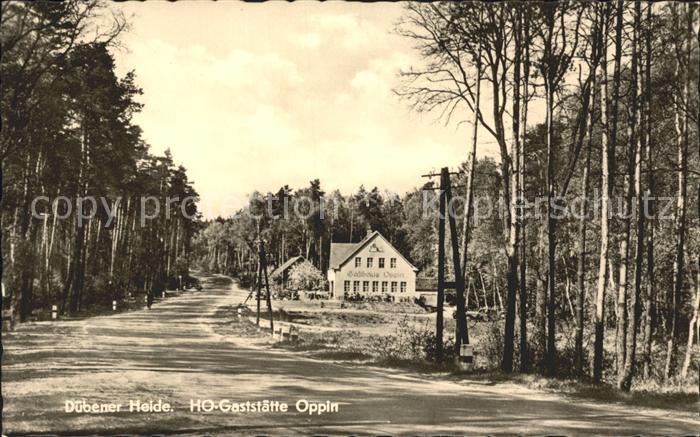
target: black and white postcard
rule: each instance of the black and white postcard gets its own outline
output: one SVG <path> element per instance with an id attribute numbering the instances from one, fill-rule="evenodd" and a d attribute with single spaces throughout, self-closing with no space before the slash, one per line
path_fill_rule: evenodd
<path id="1" fill-rule="evenodd" d="M 665 1 L 441 2 L 37 1 L 3 0 L 0 26 L 2 326 L 2 436 L 240 436 L 695 435 L 700 431 L 700 7 L 694 3 Z"/>

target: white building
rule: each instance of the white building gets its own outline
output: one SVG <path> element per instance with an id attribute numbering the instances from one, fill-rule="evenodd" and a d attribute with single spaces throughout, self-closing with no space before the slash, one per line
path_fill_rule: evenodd
<path id="1" fill-rule="evenodd" d="M 378 231 L 369 234 L 365 239 L 358 243 L 331 243 L 331 252 L 329 269 L 327 275 L 331 297 L 335 299 L 343 299 L 356 294 L 366 297 L 373 296 L 392 296 L 394 301 L 411 300 L 417 296 L 415 286 L 417 269 L 382 236 Z"/>

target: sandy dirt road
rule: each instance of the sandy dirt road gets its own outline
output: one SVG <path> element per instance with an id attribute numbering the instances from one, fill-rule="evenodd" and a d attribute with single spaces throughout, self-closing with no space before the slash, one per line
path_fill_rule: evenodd
<path id="1" fill-rule="evenodd" d="M 247 295 L 223 277 L 209 279 L 202 292 L 185 293 L 156 304 L 152 309 L 81 320 L 27 325 L 9 335 L 3 335 L 2 392 L 4 399 L 3 434 L 52 433 L 62 435 L 120 434 L 217 435 L 263 434 L 276 435 L 313 434 L 496 434 L 500 433 L 575 434 L 665 434 L 698 433 L 700 420 L 661 410 L 643 410 L 615 405 L 588 403 L 526 389 L 516 385 L 465 381 L 455 382 L 409 372 L 312 360 L 293 353 L 250 347 L 236 338 L 225 338 L 215 333 L 213 327 L 223 321 L 215 317 L 217 307 L 238 303 Z M 191 401 L 206 400 L 240 402 L 269 400 L 288 403 L 289 413 L 191 411 Z M 86 413 L 65 413 L 65 403 L 70 400 L 122 405 L 120 412 Z M 316 415 L 296 411 L 295 403 L 302 399 L 312 402 L 338 402 L 338 412 Z M 130 400 L 170 402 L 174 412 L 128 412 Z"/>

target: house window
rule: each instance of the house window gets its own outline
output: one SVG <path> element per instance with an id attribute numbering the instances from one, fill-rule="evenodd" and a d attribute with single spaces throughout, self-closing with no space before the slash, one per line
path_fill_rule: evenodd
<path id="1" fill-rule="evenodd" d="M 356 257 L 355 260 L 355 266 L 356 268 L 360 268 L 361 266 L 361 257 Z"/>
<path id="2" fill-rule="evenodd" d="M 369 292 L 369 281 L 363 281 L 363 292 Z"/>
<path id="3" fill-rule="evenodd" d="M 407 284 L 406 282 L 401 282 L 400 285 L 400 289 L 401 293 L 405 293 L 406 292 Z"/>
<path id="4" fill-rule="evenodd" d="M 373 281 L 372 284 L 372 291 L 373 293 L 377 293 L 379 290 L 379 282 L 377 281 Z"/>
<path id="5" fill-rule="evenodd" d="M 391 284 L 391 293 L 396 293 L 397 291 L 397 283 L 396 281 L 392 281 Z"/>
<path id="6" fill-rule="evenodd" d="M 367 268 L 372 268 L 373 266 L 373 259 L 372 257 L 368 257 L 367 260 Z"/>
<path id="7" fill-rule="evenodd" d="M 381 270 L 382 269 L 385 267 L 385 258 L 379 258 L 378 261 L 378 266 Z"/>
<path id="8" fill-rule="evenodd" d="M 350 290 L 350 281 L 344 281 L 344 292 L 349 292 Z"/>
<path id="9" fill-rule="evenodd" d="M 390 261 L 390 268 L 394 269 L 395 267 L 396 269 L 396 258 L 391 258 Z"/>
<path id="10" fill-rule="evenodd" d="M 386 281 L 382 281 L 382 293 L 387 293 L 388 289 L 388 282 Z"/>
<path id="11" fill-rule="evenodd" d="M 360 290 L 360 281 L 353 281 L 353 291 L 355 292 L 359 292 Z"/>

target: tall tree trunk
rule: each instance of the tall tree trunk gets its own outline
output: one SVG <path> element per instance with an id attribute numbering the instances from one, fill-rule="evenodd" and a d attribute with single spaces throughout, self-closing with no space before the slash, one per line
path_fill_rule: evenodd
<path id="1" fill-rule="evenodd" d="M 556 304 L 557 290 L 556 285 L 557 275 L 556 254 L 558 215 L 555 211 L 559 209 L 562 199 L 564 199 L 580 153 L 585 132 L 588 101 L 588 94 L 584 93 L 584 105 L 580 115 L 575 137 L 577 137 L 575 150 L 561 186 L 561 194 L 557 193 L 555 180 L 557 167 L 554 134 L 555 126 L 554 122 L 555 96 L 562 82 L 564 74 L 576 49 L 578 40 L 572 44 L 567 44 L 565 25 L 566 9 L 559 9 L 565 4 L 548 3 L 543 9 L 543 34 L 542 60 L 540 67 L 544 80 L 544 86 L 546 113 L 546 147 L 547 151 L 546 164 L 547 203 L 546 207 L 547 245 L 547 323 L 546 346 L 546 370 L 549 375 L 555 375 L 557 366 L 556 335 L 557 308 Z M 580 15 L 574 20 L 576 28 L 574 32 L 579 34 Z M 570 49 L 571 55 L 567 53 Z"/>
<path id="2" fill-rule="evenodd" d="M 70 292 L 70 303 L 69 310 L 71 314 L 78 312 L 79 300 L 84 284 L 84 278 L 85 274 L 84 267 L 84 251 L 85 227 L 80 216 L 76 213 L 75 224 L 76 222 L 72 271 L 73 272 L 72 285 Z M 89 141 L 87 135 L 86 121 L 83 119 L 81 142 L 81 158 L 78 182 L 78 194 L 84 198 L 87 194 L 87 173 L 89 162 Z"/>
<path id="3" fill-rule="evenodd" d="M 697 256 L 697 260 L 696 285 L 695 317 L 695 334 L 698 338 L 698 342 L 700 345 L 700 267 L 700 251 Z M 700 217 L 700 182 L 698 186 L 697 212 Z M 696 119 L 696 127 L 699 136 L 700 134 L 700 115 Z M 700 47 L 700 28 L 696 34 L 696 39 L 698 43 L 698 47 Z M 697 79 L 697 86 L 700 91 L 700 74 Z M 690 13 L 693 14 L 696 7 L 690 7 Z M 682 378 L 686 377 L 682 371 Z M 698 150 L 700 153 L 700 145 L 698 145 Z"/>
<path id="4" fill-rule="evenodd" d="M 102 258 L 99 253 L 100 248 L 101 234 L 101 230 L 104 224 L 97 218 L 97 224 L 95 242 L 93 251 L 95 255 L 92 260 L 92 273 L 96 275 L 101 264 L 100 262 Z"/>
<path id="5" fill-rule="evenodd" d="M 48 224 L 49 214 L 45 213 L 44 212 L 42 231 L 41 241 L 40 248 L 38 252 L 39 258 L 43 254 L 45 254 L 48 246 Z M 42 268 L 40 271 L 40 283 L 44 285 L 44 279 L 47 273 L 47 269 Z M 43 267 L 46 264 L 42 262 L 41 266 Z"/>
<path id="6" fill-rule="evenodd" d="M 629 195 L 625 195 L 625 208 L 622 233 L 619 244 L 620 260 L 616 306 L 616 312 L 617 316 L 615 345 L 616 355 L 617 374 L 619 379 L 623 372 L 626 353 L 627 315 L 627 282 L 628 278 L 629 236 L 631 230 L 630 221 L 630 200 Z M 629 174 L 625 176 L 625 191 L 629 193 L 631 184 Z"/>
<path id="7" fill-rule="evenodd" d="M 110 265 L 109 274 L 111 280 L 114 276 L 114 270 L 117 251 L 118 248 L 119 236 L 123 218 L 122 210 L 120 202 L 115 201 L 112 206 L 113 210 L 116 209 L 116 217 L 115 221 L 112 225 L 112 241 L 110 259 Z"/>
<path id="8" fill-rule="evenodd" d="M 481 50 L 479 49 L 477 57 L 475 94 L 472 129 L 472 140 L 467 162 L 466 200 L 465 198 L 463 225 L 463 249 L 461 265 L 465 281 L 467 276 L 467 271 L 468 249 L 471 235 L 471 220 L 473 201 L 473 194 L 474 176 L 476 161 L 476 156 L 478 133 L 479 114 L 481 82 Z"/>
<path id="9" fill-rule="evenodd" d="M 535 272 L 536 276 L 535 316 L 534 331 L 535 344 L 537 348 L 536 352 L 537 354 L 538 370 L 542 371 L 545 358 L 546 344 L 546 327 L 547 322 L 546 315 L 546 290 L 547 284 L 546 277 L 541 270 L 538 264 L 536 264 Z M 540 223 L 538 228 L 538 247 L 536 259 L 540 260 L 543 259 L 545 246 L 544 237 L 546 227 L 544 223 Z"/>
<path id="10" fill-rule="evenodd" d="M 553 120 L 554 92 L 553 85 L 550 80 L 546 79 L 545 89 L 546 111 L 547 175 L 547 206 L 546 210 L 547 216 L 546 220 L 547 228 L 547 303 L 547 320 L 546 365 L 547 373 L 552 377 L 556 371 L 556 340 L 555 335 L 556 311 L 556 242 L 556 220 L 554 216 L 553 203 L 557 201 L 554 185 L 555 169 Z"/>
<path id="11" fill-rule="evenodd" d="M 520 136 L 519 175 L 519 181 L 518 185 L 519 189 L 518 197 L 520 202 L 525 202 L 525 139 L 527 131 L 527 120 L 529 97 L 529 66 L 530 60 L 529 43 L 530 39 L 529 18 L 527 14 L 523 14 L 522 32 L 525 48 L 523 64 L 523 73 L 521 89 L 522 91 L 522 97 L 519 126 L 521 131 L 517 134 Z M 527 311 L 528 305 L 527 279 L 526 270 L 527 265 L 526 258 L 525 229 L 525 224 L 524 215 L 521 215 L 520 232 L 520 260 L 519 271 L 520 277 L 519 281 L 520 301 L 520 372 L 528 372 L 530 368 L 527 328 L 527 322 L 528 316 Z"/>
<path id="12" fill-rule="evenodd" d="M 85 233 L 83 245 L 84 249 L 83 251 L 81 263 L 83 271 L 82 273 L 83 277 L 83 283 L 80 289 L 77 299 L 77 307 L 78 311 L 82 311 L 82 305 L 84 297 L 85 285 L 85 281 L 87 270 L 87 262 L 90 245 L 90 237 L 93 219 L 91 217 L 88 222 L 88 226 Z"/>
<path id="13" fill-rule="evenodd" d="M 33 291 L 32 287 L 34 270 L 34 248 L 30 246 L 33 241 L 31 227 L 32 229 L 30 206 L 33 188 L 30 173 L 30 165 L 32 154 L 28 153 L 22 170 L 23 180 L 23 188 L 19 218 L 19 233 L 16 237 L 21 238 L 21 246 L 23 250 L 20 251 L 21 269 L 19 276 L 19 284 L 20 288 L 19 299 L 19 317 L 21 322 L 26 321 L 31 314 L 33 295 Z M 31 138 L 26 141 L 31 143 Z"/>
<path id="14" fill-rule="evenodd" d="M 610 141 L 609 146 L 610 156 L 609 158 L 610 162 L 609 167 L 611 171 L 610 176 L 610 184 L 611 194 L 614 192 L 616 171 L 616 163 L 618 123 L 620 118 L 618 112 L 620 97 L 621 57 L 622 59 L 622 33 L 624 22 L 624 0 L 616 0 L 616 7 L 615 30 L 615 41 L 614 64 L 612 94 L 611 98 L 612 108 L 610 115 Z"/>
<path id="15" fill-rule="evenodd" d="M 581 207 L 581 218 L 579 222 L 579 252 L 577 270 L 578 292 L 576 299 L 576 332 L 574 338 L 574 364 L 577 375 L 582 375 L 584 358 L 583 351 L 583 327 L 585 319 L 585 312 L 584 307 L 586 300 L 586 259 L 587 255 L 586 236 L 588 205 L 588 193 L 591 168 L 591 157 L 593 150 L 593 135 L 595 104 L 596 76 L 598 65 L 600 47 L 599 42 L 601 27 L 599 23 L 600 17 L 596 16 L 591 54 L 593 61 L 589 64 L 590 72 L 590 82 L 587 99 L 583 100 L 589 102 L 587 119 L 586 132 L 588 139 L 586 147 L 586 160 L 581 181 L 581 196 L 583 200 Z M 582 133 L 581 141 L 585 135 Z"/>
<path id="16" fill-rule="evenodd" d="M 612 96 L 612 110 L 610 113 L 610 121 L 611 129 L 609 148 L 610 156 L 609 169 L 610 183 L 609 181 L 610 197 L 614 195 L 616 186 L 615 181 L 617 173 L 617 139 L 618 123 L 620 118 L 618 109 L 619 107 L 622 49 L 623 41 L 622 41 L 624 2 L 623 0 L 616 0 L 615 5 L 616 10 L 615 17 L 614 62 Z M 620 287 L 626 286 L 626 280 L 618 277 L 617 285 L 613 285 L 615 282 L 615 270 L 612 265 L 612 259 L 609 259 L 609 273 L 611 285 L 611 290 L 617 288 L 618 292 L 618 298 L 614 307 L 617 318 L 624 317 L 624 314 L 620 314 L 619 297 Z M 615 341 L 616 351 L 618 351 L 619 344 L 619 329 L 616 329 Z M 609 244 L 614 247 L 615 243 L 614 235 L 610 235 L 611 242 Z M 620 253 L 626 251 L 626 246 L 619 245 Z M 619 362 L 616 358 L 617 370 L 620 368 Z M 624 261 L 624 255 L 621 260 Z M 626 231 L 623 236 L 627 235 Z M 619 323 L 617 326 L 622 327 Z"/>
<path id="17" fill-rule="evenodd" d="M 688 107 L 689 89 L 689 77 L 688 70 L 689 66 L 692 25 L 692 16 L 688 7 L 688 23 L 686 31 L 687 51 L 687 59 L 683 74 L 683 97 L 675 95 L 675 117 L 674 122 L 677 136 L 678 154 L 678 189 L 674 229 L 675 237 L 675 250 L 673 268 L 673 283 L 671 301 L 671 313 L 669 325 L 666 362 L 664 370 L 664 379 L 668 380 L 675 367 L 679 321 L 679 316 L 681 295 L 683 287 L 685 238 L 686 230 L 686 211 L 688 160 L 689 130 L 687 113 L 680 106 Z M 682 66 L 681 55 L 683 42 L 679 42 L 677 47 L 676 76 L 680 78 Z M 679 25 L 678 14 L 678 4 L 673 4 L 674 14 Z"/>
<path id="18" fill-rule="evenodd" d="M 75 251 L 72 246 L 74 245 L 73 240 L 69 237 L 67 244 L 67 252 L 68 252 L 65 284 L 63 288 L 62 299 L 60 310 L 60 314 L 65 314 L 68 301 L 75 274 L 74 268 L 74 264 L 73 260 Z"/>
<path id="19" fill-rule="evenodd" d="M 617 316 L 616 333 L 616 348 L 617 382 L 618 388 L 623 388 L 625 376 L 624 371 L 627 354 L 626 348 L 627 344 L 627 327 L 628 312 L 627 303 L 628 297 L 629 253 L 630 234 L 631 232 L 632 202 L 634 195 L 635 182 L 634 178 L 636 153 L 636 123 L 637 91 L 636 76 L 637 72 L 636 29 L 632 29 L 634 33 L 632 52 L 632 64 L 630 98 L 630 114 L 628 126 L 628 133 L 627 162 L 624 183 L 624 210 L 622 214 L 622 234 L 620 238 L 620 260 L 616 312 Z"/>
<path id="20" fill-rule="evenodd" d="M 631 91 L 633 116 L 630 122 L 633 127 L 634 134 L 629 141 L 634 144 L 633 164 L 634 178 L 633 191 L 635 199 L 636 229 L 635 269 L 634 280 L 634 289 L 630 296 L 629 307 L 629 318 L 626 336 L 625 355 L 622 374 L 618 379 L 618 387 L 626 391 L 630 391 L 635 368 L 637 336 L 637 332 L 641 310 L 641 299 L 642 276 L 644 256 L 644 200 L 642 194 L 642 177 L 641 173 L 644 158 L 643 154 L 646 149 L 645 138 L 634 125 L 638 122 L 642 125 L 641 107 L 639 103 L 642 99 L 642 94 L 638 92 L 638 68 L 641 55 L 641 46 L 638 41 L 641 22 L 641 2 L 635 2 L 632 55 L 632 84 Z"/>
<path id="21" fill-rule="evenodd" d="M 600 230 L 600 246 L 598 276 L 595 305 L 595 330 L 593 368 L 593 380 L 596 384 L 601 381 L 604 349 L 605 309 L 605 295 L 607 287 L 608 271 L 609 218 L 611 186 L 612 181 L 610 167 L 611 160 L 610 133 L 608 123 L 608 102 L 607 53 L 607 38 L 609 7 L 608 5 L 603 20 L 603 37 L 601 66 L 601 121 L 602 127 L 601 150 L 601 206 L 600 215 L 601 219 Z"/>
<path id="22" fill-rule="evenodd" d="M 654 199 L 655 189 L 654 171 L 651 141 L 651 73 L 652 65 L 651 60 L 652 52 L 651 45 L 652 35 L 651 31 L 652 21 L 652 5 L 650 1 L 647 6 L 645 36 L 645 60 L 646 68 L 644 74 L 644 114 L 645 122 L 644 127 L 647 161 L 647 181 L 648 185 L 646 206 L 649 220 L 647 220 L 648 229 L 646 241 L 647 271 L 647 285 L 645 291 L 644 314 L 644 337 L 642 342 L 643 352 L 643 375 L 646 380 L 650 377 L 651 369 L 652 338 L 654 333 L 655 315 L 656 310 L 655 305 L 656 297 L 654 263 L 654 247 L 655 207 Z"/>
<path id="23" fill-rule="evenodd" d="M 587 245 L 587 219 L 589 180 L 589 176 L 591 163 L 593 126 L 593 115 L 595 108 L 595 90 L 596 88 L 595 77 L 594 73 L 591 86 L 589 91 L 591 95 L 591 101 L 588 118 L 588 137 L 586 155 L 586 161 L 583 173 L 581 185 L 582 198 L 581 215 L 579 226 L 579 239 L 580 245 L 577 268 L 578 292 L 576 310 L 575 355 L 574 362 L 576 373 L 582 376 L 584 359 L 583 342 L 585 313 L 584 309 L 586 292 L 586 267 Z"/>
<path id="24" fill-rule="evenodd" d="M 469 339 L 466 312 L 464 277 L 460 268 L 459 240 L 458 240 L 456 219 L 452 211 L 448 211 L 448 222 L 450 226 L 450 239 L 453 258 L 452 257 L 455 281 L 456 303 L 456 309 L 457 313 L 456 318 L 455 345 L 455 357 L 460 357 L 461 347 L 462 344 L 469 344 Z M 446 185 L 446 200 L 449 206 L 452 200 L 451 185 Z M 442 171 L 448 172 L 447 167 Z M 448 177 L 449 182 L 449 173 L 447 173 Z"/>
<path id="25" fill-rule="evenodd" d="M 502 367 L 505 372 L 511 372 L 513 368 L 515 325 L 515 319 L 518 276 L 517 278 L 519 230 L 520 221 L 518 207 L 520 159 L 521 148 L 519 132 L 520 112 L 520 80 L 522 24 L 522 11 L 521 8 L 518 12 L 518 19 L 516 23 L 513 69 L 512 114 L 512 135 L 510 155 L 510 162 L 512 166 L 510 188 L 511 192 L 510 210 L 510 221 L 509 244 L 511 248 L 511 252 L 508 257 L 509 269 L 507 277 L 508 287 L 508 293 L 506 301 L 506 315 L 504 353 Z"/>
<path id="26" fill-rule="evenodd" d="M 54 203 L 55 206 L 52 209 L 53 218 L 52 221 L 51 233 L 48 245 L 46 250 L 45 263 L 45 267 L 48 272 L 50 268 L 50 261 L 53 249 L 55 233 L 57 224 L 57 218 L 58 212 L 57 207 L 57 203 Z M 57 197 L 60 196 L 60 189 L 57 193 Z"/>

